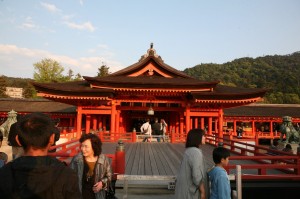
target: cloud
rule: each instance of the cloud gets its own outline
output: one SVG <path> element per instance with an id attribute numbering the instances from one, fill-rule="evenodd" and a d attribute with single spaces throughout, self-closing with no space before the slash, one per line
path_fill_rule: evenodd
<path id="1" fill-rule="evenodd" d="M 83 5 L 83 0 L 79 0 L 80 5 Z"/>
<path id="2" fill-rule="evenodd" d="M 87 30 L 91 32 L 94 32 L 95 28 L 92 24 L 91 22 L 86 22 L 81 24 L 77 24 L 73 22 L 65 21 L 64 23 L 69 27 L 73 29 L 83 30 Z"/>
<path id="3" fill-rule="evenodd" d="M 0 70 L 3 75 L 14 77 L 32 78 L 34 70 L 33 64 L 40 61 L 45 58 L 49 58 L 53 59 L 57 61 L 64 67 L 66 72 L 71 68 L 75 74 L 79 73 L 85 76 L 96 76 L 99 68 L 103 62 L 110 68 L 110 72 L 114 72 L 123 68 L 122 64 L 111 57 L 99 56 L 89 56 L 76 58 L 63 55 L 55 54 L 48 51 L 37 49 L 22 48 L 15 45 L 0 44 L 0 64 L 1 70 Z"/>
<path id="4" fill-rule="evenodd" d="M 37 27 L 34 23 L 32 19 L 32 17 L 28 17 L 26 18 L 24 23 L 22 23 L 21 27 L 27 29 L 33 29 Z"/>
<path id="5" fill-rule="evenodd" d="M 41 2 L 42 7 L 43 7 L 50 12 L 54 13 L 62 11 L 55 6 L 55 5 L 43 2 Z"/>

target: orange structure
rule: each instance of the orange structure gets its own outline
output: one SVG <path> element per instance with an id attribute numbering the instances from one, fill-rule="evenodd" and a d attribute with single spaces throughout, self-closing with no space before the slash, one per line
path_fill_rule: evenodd
<path id="1" fill-rule="evenodd" d="M 164 63 L 161 57 L 157 55 L 152 43 L 150 48 L 145 55 L 143 55 L 137 63 L 104 77 L 91 77 L 83 76 L 84 80 L 80 81 L 63 83 L 33 83 L 37 91 L 39 96 L 58 102 L 74 105 L 77 107 L 77 117 L 74 123 L 74 127 L 77 131 L 77 138 L 83 131 L 88 132 L 92 130 L 97 130 L 108 131 L 112 137 L 116 133 L 134 132 L 135 123 L 142 118 L 164 118 L 168 125 L 167 133 L 176 133 L 184 137 L 185 133 L 194 128 L 207 128 L 209 134 L 216 133 L 219 137 L 223 137 L 224 115 L 224 109 L 241 106 L 259 101 L 263 96 L 267 90 L 265 89 L 243 88 L 232 87 L 220 85 L 218 81 L 202 81 L 191 77 L 182 72 L 175 69 Z"/>

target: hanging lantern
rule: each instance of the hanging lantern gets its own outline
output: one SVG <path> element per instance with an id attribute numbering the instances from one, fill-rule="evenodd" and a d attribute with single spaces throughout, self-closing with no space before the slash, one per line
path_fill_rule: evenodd
<path id="1" fill-rule="evenodd" d="M 147 112 L 148 115 L 154 115 L 154 111 L 152 107 L 152 106 L 151 104 Z"/>

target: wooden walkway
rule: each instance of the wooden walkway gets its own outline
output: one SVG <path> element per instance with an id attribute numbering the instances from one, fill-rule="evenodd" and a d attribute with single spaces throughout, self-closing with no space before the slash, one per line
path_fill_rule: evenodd
<path id="1" fill-rule="evenodd" d="M 125 174 L 130 175 L 149 175 L 174 176 L 178 173 L 183 154 L 185 150 L 185 145 L 181 143 L 176 144 L 166 143 L 155 143 L 140 142 L 136 143 L 125 143 L 125 150 L 126 154 L 125 158 Z M 213 166 L 212 154 L 213 146 L 207 145 L 203 145 L 201 148 L 205 156 L 207 169 Z M 103 153 L 114 153 L 114 149 L 118 145 L 114 143 L 103 143 Z"/>
<path id="2" fill-rule="evenodd" d="M 159 176 L 176 176 L 179 170 L 184 151 L 185 151 L 185 144 L 181 143 L 174 144 L 161 142 L 161 143 L 154 142 L 150 143 L 144 142 L 139 142 L 135 143 L 125 143 L 125 154 L 126 152 L 125 161 L 125 175 L 136 175 Z M 212 157 L 212 153 L 214 146 L 207 144 L 200 146 L 205 158 L 206 168 L 211 168 L 214 164 Z M 103 143 L 103 153 L 107 154 L 111 154 L 115 153 L 117 143 Z M 249 160 L 230 160 L 229 164 L 257 164 L 256 162 Z M 254 170 L 243 170 L 242 173 L 245 174 L 257 174 L 257 170 L 253 169 Z M 270 169 L 268 173 L 275 174 L 283 174 L 283 172 L 274 169 Z M 230 170 L 230 174 L 235 174 L 235 169 Z M 231 154 L 232 156 L 236 156 L 236 154 Z"/>

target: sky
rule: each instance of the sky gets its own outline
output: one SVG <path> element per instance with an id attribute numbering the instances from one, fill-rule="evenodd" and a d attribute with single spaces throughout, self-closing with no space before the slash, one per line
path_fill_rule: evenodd
<path id="1" fill-rule="evenodd" d="M 108 67 L 110 72 L 114 72 L 138 62 L 141 56 L 145 54 L 153 41 L 155 52 L 161 56 L 165 63 L 178 70 L 183 70 L 202 63 L 216 63 L 220 64 L 244 57 L 250 57 L 254 58 L 269 55 L 285 55 L 300 51 L 300 0 L 294 0 L 156 0 L 50 0 L 0 0 L 0 74 L 10 77 L 33 78 L 34 70 L 34 64 L 46 58 L 58 61 L 65 69 L 64 75 L 70 68 L 75 74 L 79 73 L 83 76 L 96 76 L 99 67 L 104 64 Z"/>

